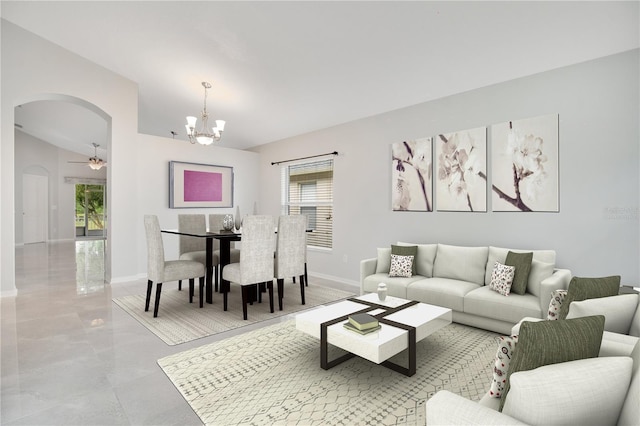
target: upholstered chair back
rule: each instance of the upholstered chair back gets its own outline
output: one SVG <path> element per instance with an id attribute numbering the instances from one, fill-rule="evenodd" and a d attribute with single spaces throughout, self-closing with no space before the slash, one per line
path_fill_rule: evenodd
<path id="1" fill-rule="evenodd" d="M 304 266 L 306 258 L 306 216 L 302 215 L 284 215 L 279 217 L 276 249 L 275 272 L 275 278 L 281 279 L 299 276 L 304 274 Z"/>
<path id="2" fill-rule="evenodd" d="M 180 232 L 198 233 L 198 234 L 206 232 L 206 216 L 203 214 L 178 214 L 178 227 Z M 206 246 L 206 242 L 205 238 L 180 235 L 179 240 L 179 255 L 190 252 L 205 251 Z"/>
<path id="3" fill-rule="evenodd" d="M 275 244 L 275 224 L 273 216 L 263 215 L 246 216 L 243 223 L 242 236 L 242 248 L 240 252 L 240 284 L 265 282 L 273 280 L 274 274 L 274 268 L 273 251 Z"/>
<path id="4" fill-rule="evenodd" d="M 164 282 L 164 263 L 165 265 L 164 251 L 162 237 L 158 217 L 154 215 L 144 215 L 144 221 L 147 243 L 147 271 L 148 279 L 154 282 Z"/>

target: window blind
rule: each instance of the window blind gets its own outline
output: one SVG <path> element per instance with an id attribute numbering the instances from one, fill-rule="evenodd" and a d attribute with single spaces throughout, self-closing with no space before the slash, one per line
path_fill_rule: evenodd
<path id="1" fill-rule="evenodd" d="M 281 188 L 282 214 L 288 214 L 292 215 L 303 214 L 307 216 L 308 228 L 313 231 L 308 234 L 307 245 L 326 248 L 332 248 L 333 209 L 333 159 L 317 161 L 308 162 L 285 166 L 281 170 Z"/>

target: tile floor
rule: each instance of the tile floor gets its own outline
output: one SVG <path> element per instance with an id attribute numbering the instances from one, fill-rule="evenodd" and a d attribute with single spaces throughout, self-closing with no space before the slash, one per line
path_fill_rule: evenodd
<path id="1" fill-rule="evenodd" d="M 176 346 L 168 346 L 112 302 L 113 297 L 143 293 L 146 288 L 146 280 L 110 285 L 104 285 L 103 240 L 31 244 L 16 248 L 16 284 L 19 296 L 0 298 L 1 387 L 0 424 L 8 425 L 200 425 L 200 420 L 155 362 L 160 358 L 284 320 L 283 318 L 267 321 Z M 355 290 L 348 286 L 311 277 L 311 282 L 337 288 Z"/>

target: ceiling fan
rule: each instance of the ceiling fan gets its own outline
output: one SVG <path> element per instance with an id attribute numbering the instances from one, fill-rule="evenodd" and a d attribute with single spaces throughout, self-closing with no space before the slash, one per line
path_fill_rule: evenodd
<path id="1" fill-rule="evenodd" d="M 101 145 L 94 143 L 91 144 L 94 146 L 94 156 L 90 157 L 88 161 L 89 162 L 81 161 L 67 161 L 70 163 L 75 163 L 84 164 L 88 165 L 91 169 L 96 170 L 100 170 L 103 166 L 107 166 L 107 163 L 97 156 L 97 148 Z"/>

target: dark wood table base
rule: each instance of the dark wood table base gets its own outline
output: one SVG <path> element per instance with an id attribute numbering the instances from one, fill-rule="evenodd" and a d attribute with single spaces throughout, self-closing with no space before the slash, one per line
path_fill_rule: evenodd
<path id="1" fill-rule="evenodd" d="M 402 366 L 387 360 L 379 364 L 410 377 L 414 375 L 416 371 L 416 328 L 412 326 L 396 322 L 385 318 L 387 316 L 418 303 L 417 301 L 411 301 L 398 307 L 392 308 L 382 305 L 353 298 L 347 300 L 360 304 L 368 306 L 361 310 L 334 319 L 321 324 L 320 342 L 321 350 L 321 368 L 327 370 L 357 355 L 350 353 L 345 354 L 333 360 L 328 360 L 328 348 L 329 344 L 327 338 L 328 327 L 335 324 L 346 321 L 350 315 L 369 312 L 375 309 L 384 309 L 384 312 L 374 315 L 380 323 L 403 329 L 408 331 L 408 347 L 407 349 L 409 358 L 407 367 Z"/>

